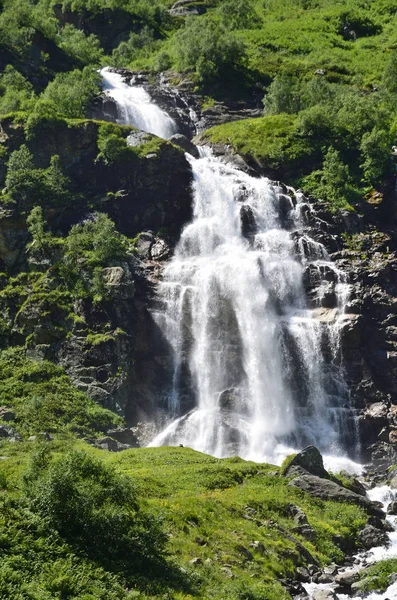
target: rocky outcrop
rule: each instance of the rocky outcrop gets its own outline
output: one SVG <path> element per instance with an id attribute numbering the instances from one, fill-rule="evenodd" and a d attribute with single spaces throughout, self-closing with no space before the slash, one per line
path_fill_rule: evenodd
<path id="1" fill-rule="evenodd" d="M 318 449 L 313 446 L 309 446 L 294 456 L 284 473 L 285 476 L 292 476 L 296 474 L 307 473 L 320 477 L 327 477 L 328 474 L 324 467 L 322 456 Z"/>
<path id="2" fill-rule="evenodd" d="M 322 500 L 330 500 L 338 502 L 345 502 L 355 504 L 364 508 L 370 513 L 382 517 L 384 516 L 383 512 L 374 504 L 366 498 L 351 491 L 339 485 L 333 481 L 308 474 L 303 474 L 298 477 L 292 479 L 289 485 L 300 489 Z"/>
<path id="3" fill-rule="evenodd" d="M 170 236 L 177 236 L 183 224 L 189 220 L 191 213 L 190 187 L 191 181 L 191 168 L 180 148 L 166 141 L 147 134 L 140 138 L 133 151 L 109 162 L 99 159 L 98 134 L 100 123 L 88 120 L 73 125 L 62 120 L 55 121 L 43 134 L 37 131 L 35 137 L 26 140 L 23 127 L 6 118 L 1 121 L 1 130 L 5 146 L 10 153 L 26 143 L 34 156 L 36 168 L 47 168 L 52 155 L 58 155 L 66 176 L 70 179 L 74 200 L 59 206 L 44 207 L 46 219 L 54 230 L 66 231 L 75 223 L 94 210 L 105 212 L 111 217 L 120 232 L 132 238 L 145 229 L 161 230 Z M 28 239 L 25 219 L 32 206 L 11 204 L 2 208 L 0 215 L 0 269 L 9 271 L 16 267 L 20 268 L 24 257 L 23 249 Z M 128 136 L 137 133 L 133 128 L 123 128 L 123 135 Z"/>

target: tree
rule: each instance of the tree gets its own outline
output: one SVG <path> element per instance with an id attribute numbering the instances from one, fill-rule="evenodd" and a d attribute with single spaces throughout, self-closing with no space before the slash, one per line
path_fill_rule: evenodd
<path id="1" fill-rule="evenodd" d="M 382 178 L 385 176 L 390 165 L 391 146 L 389 136 L 385 130 L 374 127 L 371 132 L 365 133 L 362 138 L 360 148 L 362 162 L 360 166 L 363 172 L 363 181 L 371 185 L 375 185 L 381 182 Z"/>
<path id="2" fill-rule="evenodd" d="M 231 30 L 246 29 L 250 29 L 256 27 L 260 27 L 261 23 L 261 19 L 257 13 L 249 0 L 227 0 L 221 4 L 218 10 L 223 24 L 226 28 Z"/>
<path id="3" fill-rule="evenodd" d="M 393 53 L 388 62 L 385 68 L 383 75 L 382 81 L 383 85 L 388 92 L 392 94 L 397 94 L 397 54 Z"/>
<path id="4" fill-rule="evenodd" d="M 283 74 L 277 75 L 269 87 L 266 95 L 264 99 L 264 114 L 272 114 L 287 113 L 292 114 L 296 113 L 300 110 L 301 104 L 300 89 L 299 80 L 288 75 Z"/>
<path id="5" fill-rule="evenodd" d="M 322 168 L 319 193 L 324 195 L 325 198 L 330 201 L 336 206 L 344 207 L 347 203 L 347 197 L 349 193 L 350 176 L 348 166 L 344 164 L 340 158 L 338 151 L 332 147 L 329 147 L 325 156 Z"/>
<path id="6" fill-rule="evenodd" d="M 59 115 L 73 118 L 84 117 L 89 104 L 100 91 L 100 83 L 101 79 L 99 74 L 89 67 L 85 67 L 82 71 L 76 70 L 65 73 L 58 73 L 55 77 L 53 81 L 49 83 L 42 95 L 43 99 L 52 101 L 57 108 Z"/>
<path id="7" fill-rule="evenodd" d="M 215 19 L 192 18 L 187 20 L 186 27 L 175 35 L 175 50 L 178 68 L 182 70 L 195 70 L 199 80 L 204 84 L 213 83 L 219 80 L 223 80 L 233 77 L 236 71 L 242 64 L 245 54 L 245 49 L 242 41 L 226 30 L 224 26 Z"/>

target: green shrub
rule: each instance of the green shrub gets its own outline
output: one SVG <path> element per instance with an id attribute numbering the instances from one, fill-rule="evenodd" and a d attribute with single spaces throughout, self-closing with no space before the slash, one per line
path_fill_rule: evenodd
<path id="1" fill-rule="evenodd" d="M 222 23 L 227 29 L 233 30 L 244 29 L 258 28 L 262 25 L 261 20 L 253 5 L 253 3 L 248 0 L 227 0 L 222 2 L 218 10 Z"/>
<path id="2" fill-rule="evenodd" d="M 5 114 L 16 111 L 32 109 L 36 101 L 36 98 L 33 89 L 33 87 L 28 80 L 11 65 L 7 65 L 0 77 L 0 114 Z"/>
<path id="3" fill-rule="evenodd" d="M 33 156 L 27 146 L 23 144 L 19 149 L 11 153 L 8 165 L 5 183 L 14 200 L 18 202 L 22 210 L 27 209 L 36 204 L 50 205 L 68 204 L 72 197 L 70 190 L 70 180 L 65 176 L 61 166 L 59 156 L 55 155 L 51 157 L 50 166 L 46 169 L 41 169 L 35 168 L 33 161 Z"/>
<path id="4" fill-rule="evenodd" d="M 130 478 L 119 474 L 111 467 L 83 452 L 73 451 L 58 458 L 51 458 L 41 450 L 39 456 L 33 457 L 30 468 L 25 476 L 25 488 L 31 510 L 47 523 L 72 545 L 77 547 L 90 557 L 111 568 L 118 564 L 123 568 L 134 570 L 146 560 L 158 559 L 163 555 L 166 539 L 158 520 L 143 511 L 138 501 L 137 492 Z"/>
<path id="5" fill-rule="evenodd" d="M 121 422 L 115 414 L 100 407 L 92 400 L 74 387 L 62 368 L 47 361 L 37 362 L 27 358 L 23 349 L 16 347 L 0 352 L 0 403 L 15 408 L 17 417 L 18 429 L 25 434 L 35 434 L 44 430 L 53 432 L 62 431 L 72 431 L 87 435 L 97 431 L 103 431 Z"/>
<path id="6" fill-rule="evenodd" d="M 58 34 L 58 46 L 62 49 L 69 55 L 76 59 L 81 65 L 99 64 L 104 54 L 97 36 L 93 34 L 86 36 L 84 32 L 80 29 L 78 29 L 71 24 L 67 23 Z"/>
<path id="7" fill-rule="evenodd" d="M 301 106 L 301 93 L 299 80 L 288 75 L 283 74 L 275 77 L 272 83 L 269 87 L 268 91 L 264 99 L 264 110 L 265 114 L 278 114 L 282 113 L 293 114 L 298 112 Z"/>
<path id="8" fill-rule="evenodd" d="M 374 127 L 371 132 L 367 132 L 363 135 L 360 146 L 361 156 L 362 161 L 361 166 L 363 173 L 363 180 L 367 183 L 373 186 L 382 182 L 390 170 L 391 166 L 391 148 L 390 137 L 386 131 L 378 128 Z"/>
<path id="9" fill-rule="evenodd" d="M 53 81 L 49 83 L 42 95 L 41 98 L 54 102 L 59 115 L 75 118 L 84 117 L 87 109 L 94 98 L 100 91 L 100 75 L 95 71 L 89 67 L 85 67 L 82 71 L 76 70 L 66 73 L 58 73 L 55 77 Z"/>
<path id="10" fill-rule="evenodd" d="M 95 213 L 83 222 L 72 227 L 64 242 L 64 254 L 59 266 L 59 271 L 74 296 L 83 297 L 90 296 L 99 301 L 106 296 L 106 289 L 103 279 L 103 267 L 108 266 L 112 260 L 125 260 L 129 246 L 127 238 L 119 233 L 114 224 L 107 215 L 100 213 Z"/>
<path id="11" fill-rule="evenodd" d="M 245 51 L 242 41 L 225 29 L 223 25 L 215 20 L 200 18 L 192 18 L 187 20 L 185 28 L 177 32 L 174 39 L 174 47 L 178 68 L 182 70 L 194 70 L 200 82 L 205 84 L 212 83 L 222 80 L 233 78 L 236 70 L 240 68 L 244 59 Z"/>
<path id="12" fill-rule="evenodd" d="M 99 151 L 100 151 L 97 157 L 97 160 L 102 160 L 106 164 L 110 164 L 132 155 L 131 150 L 127 144 L 120 127 L 115 127 L 113 124 L 107 123 L 99 125 L 97 143 Z"/>

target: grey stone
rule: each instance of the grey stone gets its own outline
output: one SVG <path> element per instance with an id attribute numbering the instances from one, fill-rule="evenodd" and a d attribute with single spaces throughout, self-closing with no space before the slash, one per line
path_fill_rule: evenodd
<path id="1" fill-rule="evenodd" d="M 378 529 L 371 525 L 367 525 L 358 533 L 358 540 L 364 548 L 369 549 L 376 546 L 382 546 L 388 544 L 388 537 L 387 533 Z"/>
<path id="2" fill-rule="evenodd" d="M 337 574 L 335 578 L 335 583 L 336 583 L 341 586 L 346 587 L 350 587 L 354 582 L 358 581 L 358 580 L 360 576 L 360 570 L 358 569 L 352 569 L 354 570 L 350 570 L 342 572 Z"/>
<path id="3" fill-rule="evenodd" d="M 301 451 L 293 458 L 285 472 L 286 477 L 294 473 L 294 468 L 299 467 L 312 475 L 319 477 L 326 477 L 328 474 L 324 467 L 322 456 L 318 449 L 313 446 L 309 446 Z"/>
<path id="4" fill-rule="evenodd" d="M 303 474 L 289 482 L 289 485 L 296 487 L 310 494 L 323 500 L 330 500 L 355 504 L 363 507 L 371 514 L 378 516 L 383 517 L 384 513 L 373 503 L 366 498 L 343 487 L 330 480 L 321 478 L 314 475 L 307 474 Z"/>
<path id="5" fill-rule="evenodd" d="M 337 600 L 337 597 L 334 591 L 330 589 L 317 589 L 313 591 L 312 596 L 312 600 Z"/>
<path id="6" fill-rule="evenodd" d="M 197 148 L 185 135 L 179 134 L 174 134 L 169 141 L 176 145 L 180 147 L 195 158 L 199 158 L 199 152 Z"/>

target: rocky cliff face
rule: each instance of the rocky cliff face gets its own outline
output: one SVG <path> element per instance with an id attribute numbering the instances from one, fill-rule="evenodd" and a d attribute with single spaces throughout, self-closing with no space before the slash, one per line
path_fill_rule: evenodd
<path id="1" fill-rule="evenodd" d="M 393 192 L 380 203 L 368 206 L 364 214 L 341 212 L 333 215 L 323 203 L 312 201 L 312 212 L 307 213 L 307 222 L 312 236 L 325 245 L 333 261 L 344 272 L 351 287 L 344 318 L 340 325 L 343 360 L 346 381 L 349 389 L 351 406 L 356 412 L 358 429 L 363 456 L 381 467 L 393 463 L 397 456 L 397 353 L 396 318 L 397 296 L 397 233 L 394 226 L 394 208 L 395 196 Z M 331 319 L 335 302 L 332 292 L 324 297 L 323 304 Z M 310 273 L 307 280 L 308 293 L 313 295 L 316 285 L 315 273 Z"/>
<path id="2" fill-rule="evenodd" d="M 113 160 L 100 160 L 98 142 L 100 123 L 95 121 L 41 123 L 41 130 L 27 138 L 24 126 L 11 117 L 1 120 L 0 127 L 2 155 L 1 183 L 4 187 L 7 162 L 11 153 L 25 144 L 31 152 L 39 173 L 49 166 L 51 156 L 58 155 L 64 173 L 70 183 L 70 194 L 66 202 L 51 203 L 45 198 L 26 196 L 2 203 L 0 214 L 0 302 L 0 347 L 25 346 L 28 354 L 37 359 L 48 359 L 61 364 L 79 389 L 83 390 L 102 405 L 125 415 L 129 424 L 148 419 L 154 412 L 168 375 L 169 351 L 149 311 L 153 282 L 161 263 L 169 254 L 169 246 L 177 237 L 181 227 L 191 216 L 190 190 L 191 170 L 182 150 L 168 142 L 126 127 L 120 129 L 124 137 L 128 137 L 132 151 Z M 82 222 L 95 211 L 104 212 L 112 218 L 118 230 L 132 240 L 126 260 L 111 260 L 104 269 L 105 296 L 99 301 L 87 296 L 79 298 L 65 291 L 56 266 L 56 253 L 34 263 L 27 251 L 31 237 L 27 228 L 27 218 L 32 207 L 41 204 L 48 229 L 62 239 L 73 224 Z M 83 268 L 79 276 L 83 279 L 87 276 Z"/>
<path id="3" fill-rule="evenodd" d="M 0 345 L 25 345 L 29 354 L 37 358 L 48 358 L 62 364 L 77 386 L 103 405 L 124 414 L 130 427 L 140 421 L 150 421 L 161 407 L 166 384 L 170 380 L 171 352 L 151 315 L 156 284 L 181 228 L 191 216 L 190 196 L 191 172 L 182 150 L 172 144 L 128 128 L 122 128 L 137 154 L 109 163 L 98 160 L 99 121 L 89 120 L 74 122 L 59 121 L 27 140 L 23 126 L 11 117 L 0 123 L 0 134 L 3 151 L 0 172 L 4 184 L 8 155 L 26 142 L 33 154 L 38 168 L 47 168 L 51 156 L 57 154 L 74 190 L 79 192 L 77 201 L 63 206 L 43 206 L 51 230 L 63 233 L 94 210 L 105 212 L 114 220 L 119 231 L 134 239 L 133 250 L 125 261 L 114 261 L 105 268 L 106 301 L 94 302 L 90 298 L 70 299 L 63 306 L 48 299 L 59 283 L 49 268 L 45 282 L 48 307 L 27 298 L 37 293 L 26 277 L 21 289 L 10 276 L 30 271 L 25 248 L 30 239 L 25 223 L 29 207 L 19 203 L 2 206 L 0 218 L 0 263 L 5 274 L 0 278 L 0 303 L 3 315 Z M 340 320 L 342 357 L 346 382 L 350 391 L 349 404 L 359 432 L 363 456 L 384 467 L 397 460 L 397 232 L 395 228 L 394 189 L 386 197 L 367 205 L 365 214 L 333 212 L 323 203 L 310 198 L 304 218 L 309 235 L 323 244 L 351 287 L 344 317 Z M 202 101 L 188 89 L 158 86 L 143 73 L 133 74 L 125 72 L 125 77 L 133 77 L 148 88 L 152 96 L 174 116 L 183 132 L 190 138 L 199 129 L 214 123 L 218 117 L 223 120 L 255 115 L 256 105 L 202 109 Z M 337 299 L 335 274 L 321 274 L 328 283 L 319 300 L 319 272 L 309 266 L 305 277 L 308 299 L 317 307 L 318 318 L 324 321 L 334 319 Z M 93 113 L 112 122 L 116 116 L 115 107 L 108 99 L 100 98 Z M 242 169 L 254 172 L 242 159 L 221 148 L 216 149 Z M 242 215 L 243 225 L 249 234 L 249 215 Z"/>

